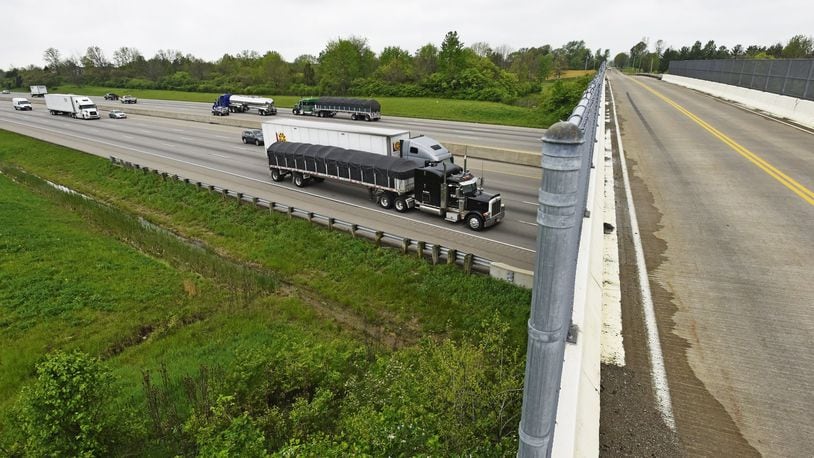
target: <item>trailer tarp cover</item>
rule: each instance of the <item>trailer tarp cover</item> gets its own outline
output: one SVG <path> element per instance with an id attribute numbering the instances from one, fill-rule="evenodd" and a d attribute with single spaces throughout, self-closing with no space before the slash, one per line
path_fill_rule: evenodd
<path id="1" fill-rule="evenodd" d="M 330 107 L 332 106 L 337 107 L 343 107 L 360 110 L 360 111 L 381 112 L 381 107 L 378 101 L 370 99 L 370 100 L 347 98 L 330 97 L 320 97 L 315 101 L 315 105 Z"/>
<path id="2" fill-rule="evenodd" d="M 386 156 L 355 150 L 350 150 L 339 147 L 290 142 L 275 142 L 266 149 L 270 166 L 275 166 L 292 168 L 306 172 L 316 172 L 328 175 L 384 186 L 393 187 L 393 179 L 405 180 L 414 177 L 414 172 L 417 167 L 415 163 L 406 159 Z"/>

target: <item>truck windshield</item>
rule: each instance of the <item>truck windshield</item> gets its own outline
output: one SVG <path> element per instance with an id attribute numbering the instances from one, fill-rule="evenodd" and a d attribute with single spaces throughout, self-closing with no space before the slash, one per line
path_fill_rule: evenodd
<path id="1" fill-rule="evenodd" d="M 79 105 L 79 108 L 82 109 L 96 109 L 96 105 L 94 104 L 85 104 L 83 105 Z"/>
<path id="2" fill-rule="evenodd" d="M 460 183 L 460 188 L 462 193 L 466 195 L 472 194 L 476 193 L 477 189 L 477 179 L 474 179 L 466 181 Z"/>

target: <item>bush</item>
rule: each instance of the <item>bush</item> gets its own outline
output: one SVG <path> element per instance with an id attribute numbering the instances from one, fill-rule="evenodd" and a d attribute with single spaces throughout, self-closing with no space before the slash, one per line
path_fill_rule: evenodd
<path id="1" fill-rule="evenodd" d="M 29 456 L 61 456 L 88 457 L 105 455 L 112 442 L 113 415 L 110 406 L 113 396 L 111 372 L 98 359 L 77 351 L 70 353 L 58 351 L 48 355 L 45 360 L 36 366 L 37 379 L 33 384 L 23 389 L 18 405 L 18 413 L 21 428 L 26 436 L 25 451 Z"/>

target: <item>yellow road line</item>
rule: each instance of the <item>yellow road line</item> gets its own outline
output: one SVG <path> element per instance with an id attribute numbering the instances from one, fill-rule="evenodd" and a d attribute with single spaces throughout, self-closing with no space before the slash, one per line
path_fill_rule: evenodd
<path id="1" fill-rule="evenodd" d="M 814 192 L 785 174 L 757 155 L 736 142 L 732 139 L 716 129 L 706 122 L 683 107 L 657 91 L 642 83 L 633 79 L 635 83 L 641 86 L 685 115 L 724 143 L 796 194 L 810 204 L 814 206 Z"/>

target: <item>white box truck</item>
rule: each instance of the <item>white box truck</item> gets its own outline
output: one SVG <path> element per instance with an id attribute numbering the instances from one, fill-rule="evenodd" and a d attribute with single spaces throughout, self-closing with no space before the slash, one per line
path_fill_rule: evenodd
<path id="1" fill-rule="evenodd" d="M 68 115 L 74 118 L 87 119 L 100 119 L 99 111 L 93 101 L 87 97 L 70 94 L 46 94 L 45 99 L 46 107 L 52 115 Z"/>
<path id="2" fill-rule="evenodd" d="M 362 125 L 299 119 L 280 119 L 265 121 L 262 126 L 267 146 L 276 141 L 284 141 L 337 147 L 408 159 L 412 160 L 422 166 L 444 163 L 451 166 L 453 162 L 451 153 L 437 141 L 429 137 L 424 136 L 410 137 L 409 130 L 377 127 L 369 127 Z"/>
<path id="3" fill-rule="evenodd" d="M 31 86 L 30 87 L 30 93 L 31 97 L 43 97 L 47 94 L 47 90 L 46 86 L 42 85 L 33 85 Z"/>

